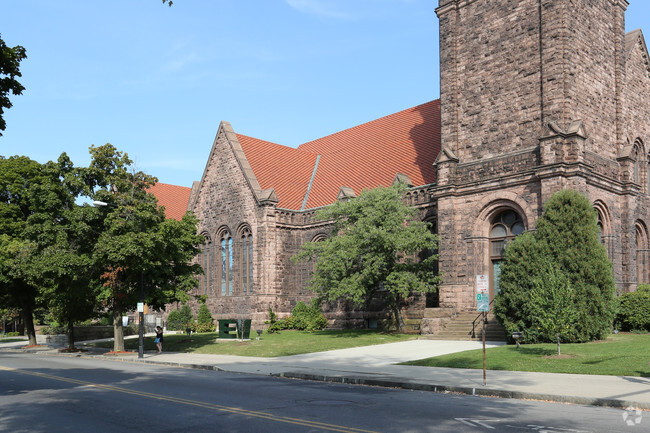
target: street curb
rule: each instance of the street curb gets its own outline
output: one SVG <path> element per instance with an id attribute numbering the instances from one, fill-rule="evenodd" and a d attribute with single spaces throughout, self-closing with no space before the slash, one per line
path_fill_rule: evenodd
<path id="1" fill-rule="evenodd" d="M 622 408 L 632 407 L 643 410 L 650 410 L 650 403 L 610 399 L 592 398 L 535 393 L 519 391 L 509 391 L 487 388 L 475 388 L 432 384 L 414 383 L 406 381 L 389 380 L 358 376 L 332 376 L 304 373 L 285 372 L 271 375 L 272 376 L 294 379 L 336 383 L 383 387 L 442 393 L 456 393 L 476 396 L 526 400 L 533 400 L 603 407 Z"/>
<path id="2" fill-rule="evenodd" d="M 541 401 L 602 407 L 608 407 L 625 409 L 629 407 L 646 411 L 650 411 L 650 403 L 611 399 L 593 398 L 536 393 L 520 391 L 508 391 L 490 388 L 470 387 L 417 383 L 401 380 L 378 379 L 374 377 L 333 375 L 327 375 L 293 372 L 269 373 L 268 376 L 280 378 L 344 384 L 383 387 L 448 394 L 455 393 L 474 396 Z M 51 350 L 29 351 L 22 349 L 5 348 L 0 350 L 3 351 L 65 357 L 96 359 L 156 365 L 200 370 L 239 373 L 213 365 L 180 363 L 176 362 L 114 356 L 106 356 L 102 354 L 80 353 L 61 353 Z"/>

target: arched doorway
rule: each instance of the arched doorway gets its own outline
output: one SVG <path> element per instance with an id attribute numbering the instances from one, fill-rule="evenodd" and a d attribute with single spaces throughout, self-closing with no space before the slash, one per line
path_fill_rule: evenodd
<path id="1" fill-rule="evenodd" d="M 509 241 L 518 235 L 524 233 L 525 227 L 522 217 L 515 211 L 511 209 L 503 209 L 495 214 L 491 220 L 489 236 L 490 240 L 490 301 L 494 300 L 494 296 L 498 294 L 500 290 L 500 285 L 501 265 L 504 259 L 505 250 Z"/>

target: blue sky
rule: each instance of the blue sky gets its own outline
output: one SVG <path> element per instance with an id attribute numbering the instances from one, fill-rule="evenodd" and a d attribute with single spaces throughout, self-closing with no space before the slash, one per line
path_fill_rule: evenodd
<path id="1" fill-rule="evenodd" d="M 109 142 L 130 155 L 138 168 L 158 177 L 160 182 L 187 186 L 200 179 L 220 120 L 229 121 L 238 133 L 294 147 L 305 142 L 438 98 L 439 78 L 437 0 L 175 0 L 171 9 L 156 0 L 0 0 L 0 33 L 8 46 L 23 45 L 29 58 L 21 64 L 23 95 L 12 97 L 13 107 L 5 112 L 7 128 L 0 140 L 0 155 L 22 154 L 43 163 L 66 151 L 77 165 L 88 164 L 88 147 Z M 646 27 L 650 15 L 650 0 L 631 0 L 627 16 L 627 30 Z"/>

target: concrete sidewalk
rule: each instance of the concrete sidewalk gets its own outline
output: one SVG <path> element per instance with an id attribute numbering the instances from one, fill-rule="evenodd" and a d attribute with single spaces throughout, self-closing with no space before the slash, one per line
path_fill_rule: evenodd
<path id="1" fill-rule="evenodd" d="M 641 409 L 650 410 L 650 378 L 497 371 L 487 371 L 487 385 L 483 386 L 483 371 L 479 370 L 402 366 L 394 363 L 480 348 L 482 343 L 466 341 L 444 341 L 417 340 L 412 341 L 275 358 L 256 358 L 236 356 L 181 353 L 167 353 L 159 354 L 146 352 L 142 360 L 135 355 L 104 356 L 98 349 L 81 354 L 61 354 L 54 348 L 29 350 L 34 352 L 67 356 L 108 359 L 251 374 L 270 375 L 280 377 L 442 392 L 457 392 L 473 395 L 496 396 L 506 398 L 529 399 L 626 408 L 630 406 Z M 13 344 L 0 344 L 0 349 L 18 350 L 23 343 Z M 488 347 L 493 347 L 504 343 L 488 343 Z"/>

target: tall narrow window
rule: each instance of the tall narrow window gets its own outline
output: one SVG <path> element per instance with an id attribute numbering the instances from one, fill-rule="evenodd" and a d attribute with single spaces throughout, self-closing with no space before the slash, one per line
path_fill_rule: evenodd
<path id="1" fill-rule="evenodd" d="M 638 144 L 639 143 L 635 144 L 634 153 L 633 179 L 634 184 L 641 184 L 641 172 L 640 168 L 641 164 L 641 153 Z"/>
<path id="2" fill-rule="evenodd" d="M 212 261 L 211 257 L 212 255 L 212 242 L 208 241 L 206 245 L 205 256 L 205 263 L 204 267 L 206 286 L 205 284 L 204 293 L 206 295 L 210 295 L 211 290 L 212 276 L 212 271 L 211 267 Z"/>
<path id="3" fill-rule="evenodd" d="M 252 293 L 253 275 L 253 254 L 252 235 L 249 228 L 244 228 L 240 235 L 240 242 L 241 246 L 239 250 L 239 259 L 240 289 L 242 294 L 248 294 Z"/>
<path id="4" fill-rule="evenodd" d="M 252 234 L 249 234 L 248 237 L 248 280 L 248 293 L 251 294 L 253 293 L 253 243 Z"/>
<path id="5" fill-rule="evenodd" d="M 228 240 L 228 262 L 229 260 L 228 267 L 228 285 L 227 287 L 228 295 L 233 295 L 233 240 L 229 235 Z"/>
<path id="6" fill-rule="evenodd" d="M 220 236 L 221 258 L 221 296 L 232 295 L 232 238 L 229 233 L 224 231 Z"/>
<path id="7" fill-rule="evenodd" d="M 638 220 L 635 226 L 636 248 L 637 285 L 649 282 L 648 275 L 648 237 L 645 225 Z"/>
<path id="8" fill-rule="evenodd" d="M 208 294 L 210 283 L 211 271 L 210 267 L 211 263 L 210 256 L 211 254 L 212 244 L 210 239 L 206 237 L 205 241 L 200 250 L 199 263 L 203 270 L 203 274 L 200 278 L 200 287 L 199 289 L 201 294 Z"/>

